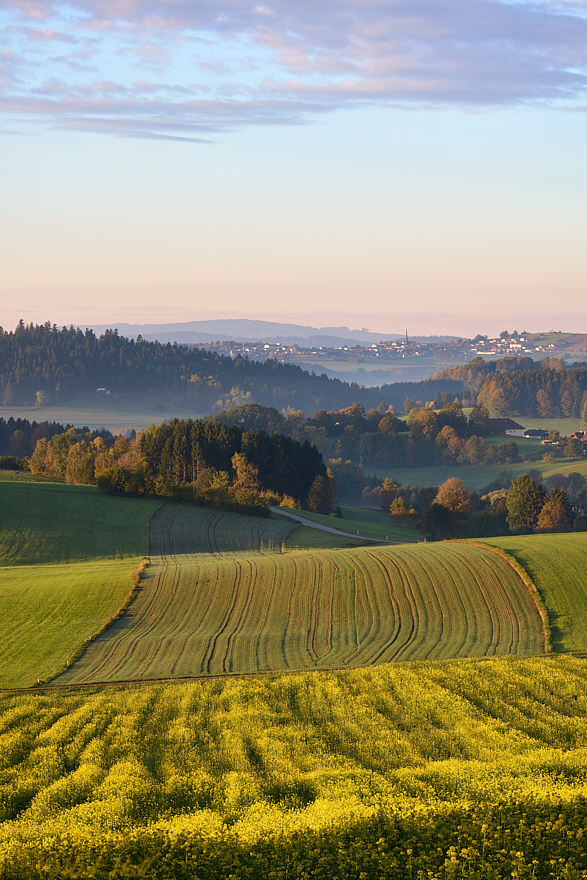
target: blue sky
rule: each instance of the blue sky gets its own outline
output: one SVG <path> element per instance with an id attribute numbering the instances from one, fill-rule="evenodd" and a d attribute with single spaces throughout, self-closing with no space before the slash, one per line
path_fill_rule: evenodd
<path id="1" fill-rule="evenodd" d="M 0 324 L 9 329 L 19 319 L 65 323 L 186 320 L 213 317 L 250 317 L 391 331 L 476 333 L 529 329 L 587 329 L 587 136 L 587 4 L 583 2 L 497 2 L 493 0 L 290 2 L 273 3 L 93 0 L 75 6 L 38 0 L 0 3 L 0 144 L 2 149 L 0 299 Z"/>

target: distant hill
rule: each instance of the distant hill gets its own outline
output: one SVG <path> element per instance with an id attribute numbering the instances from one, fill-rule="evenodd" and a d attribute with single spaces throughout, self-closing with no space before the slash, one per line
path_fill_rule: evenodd
<path id="1" fill-rule="evenodd" d="M 220 340 L 226 340 L 238 342 L 250 342 L 260 340 L 271 343 L 310 345 L 333 347 L 342 345 L 378 342 L 383 338 L 390 339 L 400 338 L 403 334 L 399 333 L 385 334 L 377 333 L 366 330 L 352 330 L 343 326 L 318 328 L 311 326 L 246 319 L 220 319 L 189 322 L 164 324 L 132 324 L 120 323 L 116 324 L 92 325 L 92 329 L 99 335 L 115 325 L 120 334 L 130 338 L 136 338 L 139 334 L 145 339 L 190 344 Z"/>
<path id="2" fill-rule="evenodd" d="M 252 342 L 260 340 L 269 343 L 280 343 L 287 345 L 334 347 L 352 344 L 370 343 L 403 338 L 405 332 L 395 333 L 372 332 L 366 329 L 352 330 L 345 326 L 326 327 L 318 328 L 312 326 L 247 319 L 219 319 L 188 322 L 160 324 L 133 324 L 112 322 L 108 324 L 91 325 L 91 329 L 99 335 L 116 326 L 120 335 L 135 339 L 139 334 L 148 341 L 173 342 L 188 344 L 203 343 L 217 341 Z M 414 340 L 430 339 L 432 341 L 441 337 L 420 337 L 414 336 Z M 448 340 L 458 339 L 456 337 L 442 337 Z"/>
<path id="3" fill-rule="evenodd" d="M 79 394 L 107 390 L 117 397 L 163 399 L 169 403 L 190 405 L 196 414 L 253 402 L 282 409 L 304 410 L 309 415 L 320 409 L 338 410 L 359 400 L 366 408 L 377 407 L 383 400 L 401 409 L 406 398 L 433 400 L 438 392 L 454 394 L 463 390 L 463 383 L 451 379 L 428 383 L 397 383 L 376 388 L 368 388 L 304 371 L 299 366 L 272 360 L 256 362 L 243 357 L 232 358 L 199 349 L 127 338 L 109 329 L 99 339 L 92 330 L 60 329 L 53 325 L 27 326 L 20 322 L 15 332 L 0 331 L 0 402 L 7 406 L 36 404 L 39 408 L 73 399 Z"/>

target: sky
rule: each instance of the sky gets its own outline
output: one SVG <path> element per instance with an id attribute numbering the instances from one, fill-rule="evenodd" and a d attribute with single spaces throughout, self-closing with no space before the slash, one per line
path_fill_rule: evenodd
<path id="1" fill-rule="evenodd" d="M 389 332 L 474 334 L 518 330 L 587 330 L 587 0 L 278 0 L 261 5 L 235 0 L 83 0 L 75 4 L 48 0 L 0 0 L 0 325 L 11 330 L 19 320 L 62 324 L 147 323 L 242 317 Z"/>

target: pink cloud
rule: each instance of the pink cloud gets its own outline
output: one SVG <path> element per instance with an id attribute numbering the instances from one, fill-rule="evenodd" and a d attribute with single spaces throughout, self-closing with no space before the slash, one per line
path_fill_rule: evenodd
<path id="1" fill-rule="evenodd" d="M 9 25 L 9 29 L 18 31 L 32 41 L 41 42 L 54 42 L 52 41 L 72 43 L 76 42 L 76 38 L 70 34 L 59 32 L 47 27 L 34 27 L 19 25 Z"/>
<path id="2" fill-rule="evenodd" d="M 584 98 L 587 87 L 587 21 L 584 2 L 567 0 L 504 2 L 500 0 L 335 0 L 282 0 L 257 6 L 237 0 L 202 0 L 196 4 L 178 0 L 82 0 L 78 17 L 70 22 L 61 15 L 59 5 L 39 0 L 9 0 L 5 8 L 13 12 L 12 33 L 40 46 L 56 41 L 94 40 L 86 57 L 66 56 L 52 60 L 69 66 L 67 83 L 48 66 L 44 84 L 31 87 L 31 95 L 53 95 L 57 86 L 73 102 L 58 108 L 53 100 L 31 112 L 61 124 L 82 123 L 84 114 L 112 112 L 112 122 L 121 128 L 141 109 L 152 125 L 175 124 L 228 126 L 305 121 L 317 113 L 365 104 L 475 107 L 523 102 L 576 102 Z M 149 71 L 149 77 L 161 82 L 131 86 L 137 108 L 127 102 L 108 109 L 75 104 L 78 95 L 101 91 L 122 95 L 130 87 L 112 83 L 118 59 Z M 189 45 L 194 51 L 175 77 L 170 76 L 179 53 Z M 27 106 L 24 78 L 9 97 Z M 82 78 L 93 68 L 96 72 L 93 85 Z M 207 82 L 192 86 L 194 70 Z M 186 99 L 189 94 L 199 96 L 197 105 Z"/>

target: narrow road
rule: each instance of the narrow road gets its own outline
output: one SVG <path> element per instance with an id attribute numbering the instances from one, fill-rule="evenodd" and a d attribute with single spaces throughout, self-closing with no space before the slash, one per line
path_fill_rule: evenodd
<path id="1" fill-rule="evenodd" d="M 382 539 L 377 539 L 345 532 L 335 528 L 316 523 L 314 521 L 286 511 L 282 508 L 272 507 L 268 508 L 275 514 L 288 517 L 308 527 L 332 533 L 339 536 L 352 538 L 377 543 L 403 544 L 408 542 L 404 542 Z"/>

